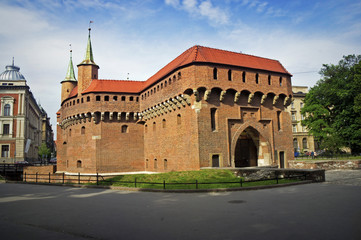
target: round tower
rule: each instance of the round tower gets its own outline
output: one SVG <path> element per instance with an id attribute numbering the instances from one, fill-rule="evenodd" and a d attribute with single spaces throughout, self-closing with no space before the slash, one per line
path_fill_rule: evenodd
<path id="1" fill-rule="evenodd" d="M 61 97 L 61 102 L 62 102 L 70 96 L 70 94 L 75 87 L 76 87 L 78 82 L 77 81 L 75 77 L 72 59 L 72 50 L 70 50 L 70 59 L 67 72 L 65 79 L 61 82 L 62 86 Z"/>

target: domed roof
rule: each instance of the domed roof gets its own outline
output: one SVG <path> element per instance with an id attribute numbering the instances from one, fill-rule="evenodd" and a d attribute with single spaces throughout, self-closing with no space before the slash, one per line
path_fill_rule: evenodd
<path id="1" fill-rule="evenodd" d="M 6 70 L 2 73 L 0 75 L 0 80 L 25 80 L 24 76 L 19 72 L 20 68 L 16 66 L 14 66 L 14 62 L 12 65 L 8 65 L 6 66 Z"/>

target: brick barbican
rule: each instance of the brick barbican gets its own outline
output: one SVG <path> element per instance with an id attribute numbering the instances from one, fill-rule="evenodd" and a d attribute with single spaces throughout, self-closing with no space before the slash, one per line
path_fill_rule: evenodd
<path id="1" fill-rule="evenodd" d="M 239 53 L 194 45 L 164 67 L 146 81 L 104 80 L 97 79 L 99 66 L 94 63 L 89 31 L 87 49 L 85 60 L 78 65 L 78 81 L 75 76 L 71 57 L 66 77 L 62 82 L 61 107 L 57 114 L 57 142 L 58 172 L 79 173 L 110 173 L 136 171 L 151 171 L 160 172 L 190 170 L 198 170 L 205 167 L 232 167 L 271 166 L 288 167 L 288 160 L 293 160 L 291 120 L 286 108 L 292 101 L 291 75 L 278 61 Z"/>

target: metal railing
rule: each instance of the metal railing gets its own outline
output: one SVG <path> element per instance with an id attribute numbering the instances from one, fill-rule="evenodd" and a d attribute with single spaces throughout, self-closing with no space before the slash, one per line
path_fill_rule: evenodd
<path id="1" fill-rule="evenodd" d="M 264 181 L 272 182 L 270 184 L 278 184 L 282 182 L 286 179 L 293 179 L 296 181 L 303 181 L 307 180 L 307 174 L 301 174 L 289 176 L 278 176 L 277 174 L 275 178 L 271 178 L 248 181 L 244 181 L 241 177 L 239 181 L 215 182 L 199 182 L 198 180 L 194 180 L 194 182 L 167 182 L 164 180 L 161 182 L 151 182 L 137 181 L 137 177 L 132 181 L 121 181 L 109 179 L 106 179 L 101 175 L 97 173 L 96 175 L 81 175 L 81 174 L 69 176 L 64 174 L 51 174 L 53 173 L 43 174 L 36 173 L 34 174 L 29 174 L 25 172 L 23 176 L 23 182 L 40 183 L 46 183 L 50 184 L 54 183 L 59 184 L 93 184 L 105 186 L 109 186 L 115 183 L 127 185 L 124 187 L 131 187 L 138 188 L 142 185 L 157 186 L 159 187 L 152 187 L 155 189 L 167 189 L 167 186 L 175 185 L 194 186 L 192 189 L 198 189 L 205 185 L 227 185 L 231 184 L 237 187 L 242 187 L 246 184 Z M 190 188 L 181 188 L 184 189 L 188 189 Z"/>

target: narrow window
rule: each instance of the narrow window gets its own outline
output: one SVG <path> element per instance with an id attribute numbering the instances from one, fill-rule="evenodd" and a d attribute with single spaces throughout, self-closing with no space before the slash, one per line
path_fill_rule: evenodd
<path id="1" fill-rule="evenodd" d="M 71 136 L 71 134 L 72 130 L 70 128 L 69 130 L 69 136 Z"/>
<path id="2" fill-rule="evenodd" d="M 213 71 L 213 79 L 216 80 L 217 80 L 218 75 L 217 77 L 218 74 L 217 73 L 217 68 L 214 68 Z"/>
<path id="3" fill-rule="evenodd" d="M 129 101 L 133 101 L 134 99 L 132 95 L 130 98 L 129 96 Z"/>
<path id="4" fill-rule="evenodd" d="M 136 102 L 139 102 L 139 97 L 136 97 Z"/>
<path id="5" fill-rule="evenodd" d="M 121 99 L 121 101 L 125 101 L 126 100 L 125 96 L 122 96 Z"/>
<path id="6" fill-rule="evenodd" d="M 209 109 L 211 110 L 211 127 L 212 131 L 216 131 L 217 129 L 217 110 L 218 109 L 214 108 Z"/>
<path id="7" fill-rule="evenodd" d="M 77 168 L 81 168 L 82 166 L 82 162 L 83 161 L 79 160 L 77 162 Z"/>
<path id="8" fill-rule="evenodd" d="M 157 167 L 157 159 L 154 159 L 154 169 L 157 169 L 158 165 Z"/>
<path id="9" fill-rule="evenodd" d="M 177 81 L 176 80 L 176 76 L 174 74 L 173 78 L 173 82 Z"/>
<path id="10" fill-rule="evenodd" d="M 90 102 L 90 97 L 88 96 L 86 101 L 89 102 Z"/>
<path id="11" fill-rule="evenodd" d="M 268 75 L 268 85 L 271 85 L 271 75 Z"/>
<path id="12" fill-rule="evenodd" d="M 156 131 L 156 122 L 153 122 L 153 131 Z"/>
<path id="13" fill-rule="evenodd" d="M 145 125 L 145 133 L 149 132 L 148 131 L 148 127 L 149 126 Z"/>
<path id="14" fill-rule="evenodd" d="M 10 154 L 9 153 L 9 145 L 2 145 L 2 148 L 1 157 L 6 158 L 8 158 Z"/>
<path id="15" fill-rule="evenodd" d="M 160 88 L 158 84 L 157 86 L 157 91 L 159 91 L 159 87 Z"/>
<path id="16" fill-rule="evenodd" d="M 70 100 L 69 104 L 70 102 L 70 106 L 72 106 L 72 102 Z"/>
<path id="17" fill-rule="evenodd" d="M 8 135 L 9 133 L 10 126 L 9 128 L 10 125 L 8 124 L 3 124 L 3 133 L 4 135 Z"/>
<path id="18" fill-rule="evenodd" d="M 177 125 L 181 125 L 181 116 L 179 113 L 177 116 Z"/>
<path id="19" fill-rule="evenodd" d="M 164 118 L 162 121 L 162 127 L 165 128 L 166 128 L 166 120 Z"/>
<path id="20" fill-rule="evenodd" d="M 242 75 L 242 82 L 245 83 L 246 81 L 246 72 L 243 72 Z"/>
<path id="21" fill-rule="evenodd" d="M 296 138 L 294 138 L 293 141 L 293 147 L 295 152 L 299 151 L 298 150 L 298 142 Z"/>
<path id="22" fill-rule="evenodd" d="M 85 127 L 84 125 L 81 129 L 81 134 L 84 135 L 85 133 Z"/>
<path id="23" fill-rule="evenodd" d="M 75 105 L 75 100 L 73 100 L 73 105 Z"/>
<path id="24" fill-rule="evenodd" d="M 161 83 L 161 89 L 163 89 L 163 83 Z"/>
<path id="25" fill-rule="evenodd" d="M 232 70 L 228 70 L 228 80 L 231 81 L 232 81 Z"/>
<path id="26" fill-rule="evenodd" d="M 259 82 L 259 74 L 257 73 L 255 77 L 256 84 L 260 83 Z"/>
<path id="27" fill-rule="evenodd" d="M 217 154 L 213 155 L 212 156 L 212 167 L 219 167 L 219 155 Z"/>
<path id="28" fill-rule="evenodd" d="M 104 101 L 109 101 L 109 96 L 104 96 Z"/>
<path id="29" fill-rule="evenodd" d="M 113 101 L 117 101 L 117 96 L 113 96 Z"/>
<path id="30" fill-rule="evenodd" d="M 82 97 L 81 99 L 81 103 L 84 103 L 84 99 Z"/>
<path id="31" fill-rule="evenodd" d="M 294 124 L 292 126 L 292 130 L 295 134 L 297 131 L 297 126 L 298 125 Z"/>
<path id="32" fill-rule="evenodd" d="M 79 99 L 77 99 L 77 104 L 79 104 Z"/>
<path id="33" fill-rule="evenodd" d="M 302 141 L 303 145 L 303 148 L 306 149 L 308 148 L 307 139 L 305 138 L 304 137 Z"/>
<path id="34" fill-rule="evenodd" d="M 178 80 L 182 79 L 181 78 L 181 72 L 178 72 Z"/>
<path id="35" fill-rule="evenodd" d="M 293 111 L 291 115 L 292 117 L 292 121 L 296 121 L 296 113 L 294 112 Z"/>
<path id="36" fill-rule="evenodd" d="M 150 168 L 149 167 L 149 161 L 150 160 L 146 159 L 146 169 Z"/>
<path id="37" fill-rule="evenodd" d="M 121 130 L 122 133 L 127 133 L 128 131 L 128 126 L 126 125 L 122 125 Z"/>
<path id="38" fill-rule="evenodd" d="M 282 130 L 281 129 L 281 111 L 277 111 L 277 117 L 278 131 Z"/>
<path id="39" fill-rule="evenodd" d="M 279 85 L 282 86 L 282 77 L 280 77 L 279 80 Z"/>
<path id="40" fill-rule="evenodd" d="M 168 163 L 167 159 L 164 159 L 164 170 L 167 170 L 168 168 Z"/>
<path id="41" fill-rule="evenodd" d="M 167 81 L 165 81 L 165 87 L 167 87 Z"/>
<path id="42" fill-rule="evenodd" d="M 100 96 L 96 96 L 96 101 L 100 101 L 101 99 L 101 97 Z"/>
<path id="43" fill-rule="evenodd" d="M 169 84 L 170 86 L 172 81 L 170 77 L 169 79 Z"/>

